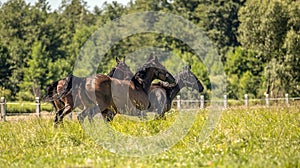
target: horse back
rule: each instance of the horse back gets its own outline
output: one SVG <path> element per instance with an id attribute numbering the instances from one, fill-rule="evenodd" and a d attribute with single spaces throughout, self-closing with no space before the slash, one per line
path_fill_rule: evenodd
<path id="1" fill-rule="evenodd" d="M 106 75 L 100 74 L 98 74 L 98 75 L 86 78 L 85 84 L 82 89 L 81 92 L 81 98 L 83 102 L 85 105 L 89 104 L 91 105 L 98 104 L 100 108 L 104 109 L 103 110 L 111 106 L 112 105 L 111 90 L 111 78 Z"/>

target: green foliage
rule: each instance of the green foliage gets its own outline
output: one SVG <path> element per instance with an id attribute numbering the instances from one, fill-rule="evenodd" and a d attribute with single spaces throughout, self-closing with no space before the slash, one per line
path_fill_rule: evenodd
<path id="1" fill-rule="evenodd" d="M 224 111 L 218 125 L 207 139 L 203 140 L 199 134 L 202 128 L 202 125 L 205 120 L 205 111 L 199 112 L 196 121 L 184 138 L 168 150 L 157 155 L 134 157 L 124 156 L 111 153 L 95 142 L 85 131 L 77 121 L 64 120 L 64 126 L 53 130 L 53 123 L 52 119 L 34 119 L 0 123 L 0 149 L 1 167 L 94 167 L 172 167 L 176 166 L 181 167 L 199 167 L 203 166 L 210 167 L 295 167 L 299 166 L 300 146 L 299 148 L 300 117 L 299 109 L 295 108 L 282 108 L 266 109 L 254 108 L 252 109 L 240 109 Z M 136 122 L 132 122 L 119 116 L 111 124 L 113 129 L 132 135 L 150 135 L 155 134 L 162 128 L 168 127 L 172 123 L 176 113 L 169 116 L 163 121 L 152 121 L 152 123 Z"/>
<path id="2" fill-rule="evenodd" d="M 10 88 L 9 76 L 11 76 L 12 72 L 10 68 L 11 68 L 11 66 L 10 61 L 9 63 L 10 58 L 7 47 L 3 46 L 0 42 L 0 87 L 5 87 Z"/>
<path id="3" fill-rule="evenodd" d="M 35 97 L 30 91 L 19 91 L 16 96 L 17 100 L 24 101 L 34 101 Z"/>
<path id="4" fill-rule="evenodd" d="M 225 55 L 227 51 L 230 47 L 235 47 L 240 45 L 239 41 L 237 40 L 238 28 L 240 23 L 238 16 L 238 12 L 240 8 L 244 3 L 244 0 L 229 0 L 225 1 L 208 1 L 209 5 L 200 6 L 201 11 L 205 10 L 204 18 L 202 22 L 200 22 L 201 27 L 204 27 L 206 31 L 208 36 L 214 41 L 216 46 L 219 50 L 219 53 L 222 57 L 222 62 L 226 61 Z"/>
<path id="5" fill-rule="evenodd" d="M 45 84 L 46 79 L 45 78 L 47 71 L 47 64 L 48 62 L 45 51 L 45 47 L 42 46 L 41 42 L 36 41 L 33 45 L 32 50 L 32 55 L 31 59 L 27 61 L 28 66 L 23 70 L 25 71 L 23 81 L 20 85 L 21 89 L 24 91 L 30 91 L 33 95 L 34 97 L 41 96 L 41 90 L 40 86 L 46 85 Z"/>
<path id="6" fill-rule="evenodd" d="M 260 97 L 265 93 L 269 93 L 273 97 L 282 97 L 286 92 L 295 97 L 299 95 L 300 76 L 299 55 L 300 6 L 299 2 L 291 0 L 282 1 L 274 0 L 263 1 L 259 0 L 230 0 L 226 1 L 204 0 L 149 0 L 133 0 L 127 6 L 114 2 L 110 3 L 104 2 L 101 7 L 95 7 L 92 13 L 88 10 L 87 3 L 83 0 L 63 0 L 58 10 L 52 10 L 47 0 L 40 0 L 34 4 L 30 4 L 23 0 L 9 0 L 0 4 L 0 87 L 5 87 L 5 96 L 9 91 L 11 100 L 20 99 L 30 100 L 32 97 L 41 95 L 46 85 L 64 77 L 73 72 L 74 65 L 81 55 L 86 55 L 80 67 L 88 67 L 94 72 L 106 74 L 114 64 L 112 60 L 116 57 L 121 57 L 140 52 L 141 49 L 158 48 L 164 51 L 172 51 L 174 55 L 185 61 L 176 67 L 175 60 L 164 62 L 171 71 L 177 72 L 183 64 L 190 64 L 193 71 L 206 87 L 205 96 L 209 95 L 216 83 L 224 83 L 224 87 L 228 84 L 227 88 L 230 98 L 241 98 L 245 92 L 254 97 Z M 124 15 L 144 11 L 158 11 L 178 15 L 188 20 L 199 28 L 211 40 L 216 51 L 202 51 L 199 55 L 204 56 L 208 59 L 199 61 L 190 44 L 186 44 L 180 38 L 184 38 L 183 31 L 189 33 L 190 27 L 179 22 L 173 23 L 164 18 L 160 24 L 154 22 L 149 28 L 154 27 L 159 30 L 169 29 L 171 33 L 183 35 L 178 39 L 158 33 L 147 32 L 130 36 L 115 42 L 111 43 L 120 33 L 111 29 L 102 32 L 105 37 L 85 43 L 99 27 L 110 25 L 110 21 L 114 21 Z M 211 58 L 215 58 L 216 52 L 220 55 L 228 78 L 225 80 L 215 74 L 221 74 L 223 70 L 222 65 L 218 65 Z M 139 23 L 135 19 L 125 21 L 131 24 L 133 30 L 144 25 L 144 21 Z M 90 71 L 85 70 L 73 73 L 84 77 L 93 73 Z M 94 47 L 94 42 L 109 46 L 109 50 Z M 196 39 L 204 48 L 208 48 L 206 40 Z M 133 66 L 142 64 L 133 60 L 127 60 Z M 190 33 L 188 39 L 192 39 L 199 36 Z M 104 57 L 99 62 L 98 56 L 105 51 Z M 153 20 L 159 19 L 160 16 L 152 15 Z M 141 56 L 146 59 L 147 54 Z M 138 66 L 131 69 L 136 70 Z M 83 45 L 85 49 L 81 51 Z"/>
<path id="7" fill-rule="evenodd" d="M 242 99 L 244 98 L 244 94 L 249 94 L 249 97 L 260 97 L 264 96 L 259 89 L 263 84 L 262 75 L 264 69 L 262 68 L 264 65 L 261 60 L 262 59 L 260 55 L 250 50 L 246 50 L 240 47 L 236 47 L 233 51 L 229 51 L 227 54 L 227 59 L 226 63 L 224 67 L 227 77 L 228 82 L 229 84 L 227 90 L 229 97 L 235 98 Z"/>
<path id="8" fill-rule="evenodd" d="M 299 77 L 297 78 L 299 70 L 296 67 L 299 62 L 291 53 L 295 51 L 294 49 L 299 47 L 296 41 L 299 28 L 299 24 L 297 21 L 299 18 L 300 9 L 298 1 L 291 1 L 291 2 L 272 0 L 268 1 L 248 0 L 243 8 L 242 7 L 239 13 L 241 23 L 239 29 L 239 39 L 241 43 L 245 48 L 254 50 L 265 58 L 261 60 L 265 63 L 263 67 L 265 70 L 264 75 L 265 83 L 263 87 L 267 90 L 264 91 L 274 97 L 279 97 L 284 95 L 284 93 L 290 93 L 294 95 L 298 94 Z M 293 63 L 289 62 L 290 63 L 285 62 L 290 59 L 293 60 Z"/>
<path id="9" fill-rule="evenodd" d="M 283 85 L 285 91 L 289 91 L 287 92 L 295 96 L 300 94 L 300 88 L 299 90 L 300 82 L 300 56 L 299 58 L 300 52 L 300 31 L 297 32 L 293 30 L 290 30 L 287 35 L 284 47 L 286 50 L 287 54 L 284 59 L 283 61 L 283 65 L 280 73 L 284 76 L 285 80 L 283 82 L 284 87 Z"/>
<path id="10" fill-rule="evenodd" d="M 6 100 L 11 100 L 11 91 L 10 90 L 3 87 L 0 87 L 0 97 L 5 97 Z"/>

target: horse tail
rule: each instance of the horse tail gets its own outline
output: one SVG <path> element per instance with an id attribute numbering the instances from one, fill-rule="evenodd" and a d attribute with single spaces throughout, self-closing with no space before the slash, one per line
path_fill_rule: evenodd
<path id="1" fill-rule="evenodd" d="M 45 95 L 42 96 L 41 100 L 47 102 L 55 101 L 54 100 L 53 96 L 56 94 L 57 94 L 57 90 L 56 90 L 58 83 L 58 81 L 55 81 L 57 82 L 53 82 L 52 84 L 47 85 L 45 91 Z"/>

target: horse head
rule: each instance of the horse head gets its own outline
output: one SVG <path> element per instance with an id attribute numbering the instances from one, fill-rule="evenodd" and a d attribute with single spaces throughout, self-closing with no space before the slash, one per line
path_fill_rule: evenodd
<path id="1" fill-rule="evenodd" d="M 130 80 L 134 75 L 131 71 L 129 67 L 125 62 L 125 57 L 123 57 L 123 61 L 120 61 L 116 56 L 116 63 L 117 63 L 116 67 L 112 69 L 110 73 L 109 72 L 108 76 L 118 79 L 125 80 Z"/>
<path id="2" fill-rule="evenodd" d="M 45 93 L 42 98 L 41 100 L 44 101 L 48 102 L 49 100 L 49 102 L 53 101 L 55 96 L 57 96 L 56 93 L 57 95 L 56 87 L 58 83 L 58 81 L 56 81 L 52 83 L 47 85 L 45 89 Z"/>
<path id="3" fill-rule="evenodd" d="M 179 87 L 189 87 L 198 91 L 198 92 L 202 92 L 204 88 L 203 86 L 199 80 L 196 76 L 191 70 L 191 65 L 187 66 L 175 77 L 177 79 L 177 83 L 182 86 Z"/>
<path id="4" fill-rule="evenodd" d="M 137 80 L 140 84 L 142 84 L 144 88 L 150 87 L 151 83 L 154 79 L 157 79 L 168 82 L 168 83 L 173 84 L 175 83 L 175 79 L 172 75 L 172 74 L 168 72 L 166 68 L 159 62 L 156 56 L 151 55 L 147 62 L 143 65 L 140 68 L 133 78 L 133 79 Z"/>

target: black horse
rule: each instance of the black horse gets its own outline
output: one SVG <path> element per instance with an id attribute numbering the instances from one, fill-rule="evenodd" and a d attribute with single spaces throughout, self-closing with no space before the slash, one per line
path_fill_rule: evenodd
<path id="1" fill-rule="evenodd" d="M 185 87 L 196 89 L 199 93 L 203 91 L 203 86 L 196 76 L 191 72 L 190 67 L 191 66 L 187 66 L 180 72 L 176 75 L 175 76 L 176 81 L 176 85 L 171 86 L 165 84 L 161 82 L 156 83 L 151 85 L 149 94 L 149 98 L 151 102 L 151 107 L 148 111 L 155 111 L 159 114 L 159 118 L 164 117 L 165 112 L 169 111 L 171 107 L 172 103 L 172 102 L 181 89 Z"/>

